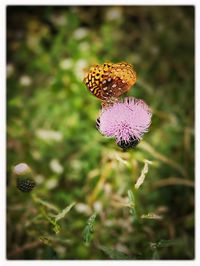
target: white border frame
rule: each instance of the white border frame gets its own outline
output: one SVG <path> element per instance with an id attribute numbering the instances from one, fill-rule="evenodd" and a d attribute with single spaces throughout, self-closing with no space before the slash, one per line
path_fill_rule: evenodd
<path id="1" fill-rule="evenodd" d="M 52 264 L 65 265 L 105 265 L 103 264 L 119 266 L 120 265 L 168 265 L 170 264 L 175 265 L 196 265 L 200 265 L 200 231 L 199 227 L 200 221 L 200 208 L 198 203 L 200 202 L 200 194 L 199 190 L 200 186 L 200 165 L 197 160 L 200 156 L 199 150 L 199 143 L 200 127 L 199 123 L 200 119 L 200 105 L 198 102 L 200 95 L 199 91 L 200 79 L 198 75 L 200 72 L 199 62 L 200 56 L 199 37 L 200 23 L 200 4 L 196 1 L 185 1 L 176 0 L 148 1 L 140 0 L 136 1 L 126 0 L 125 2 L 116 0 L 108 1 L 98 0 L 91 2 L 80 0 L 82 1 L 70 0 L 55 0 L 51 1 L 43 0 L 41 3 L 41 0 L 30 1 L 24 0 L 19 1 L 11 0 L 1 0 L 0 5 L 0 15 L 1 23 L 0 32 L 1 40 L 0 44 L 1 46 L 0 53 L 1 65 L 0 63 L 1 76 L 0 83 L 1 81 L 0 92 L 0 140 L 0 176 L 1 180 L 0 189 L 0 212 L 1 216 L 0 223 L 0 265 L 36 265 Z M 161 260 L 156 261 L 148 260 L 142 261 L 138 260 L 132 261 L 119 261 L 87 260 L 83 261 L 75 260 L 66 260 L 60 261 L 56 260 L 50 261 L 52 260 L 7 260 L 6 257 L 6 181 L 6 6 L 9 5 L 58 5 L 106 5 L 170 5 L 195 5 L 195 131 L 196 135 L 195 156 L 196 160 L 195 165 L 195 181 L 196 185 L 195 200 L 195 258 L 194 260 L 169 260 L 165 261 Z"/>

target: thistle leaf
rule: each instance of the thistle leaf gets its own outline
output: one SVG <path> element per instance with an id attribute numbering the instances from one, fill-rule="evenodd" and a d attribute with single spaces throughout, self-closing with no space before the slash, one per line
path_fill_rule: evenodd
<path id="1" fill-rule="evenodd" d="M 97 214 L 95 213 L 88 219 L 87 224 L 83 231 L 83 238 L 86 245 L 89 245 L 92 239 L 92 238 L 94 231 L 94 225 Z"/>
<path id="2" fill-rule="evenodd" d="M 55 220 L 56 222 L 65 217 L 65 216 L 71 209 L 76 203 L 74 202 L 68 206 L 61 211 L 60 213 L 55 216 Z"/>

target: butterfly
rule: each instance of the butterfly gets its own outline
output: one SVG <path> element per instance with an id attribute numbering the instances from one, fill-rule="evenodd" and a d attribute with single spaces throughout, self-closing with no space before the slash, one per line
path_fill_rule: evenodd
<path id="1" fill-rule="evenodd" d="M 124 93 L 128 91 L 136 82 L 136 74 L 132 66 L 124 61 L 119 63 L 105 63 L 101 65 L 94 65 L 90 67 L 89 71 L 85 74 L 84 82 L 91 93 L 98 98 L 104 103 L 107 103 L 115 101 Z"/>

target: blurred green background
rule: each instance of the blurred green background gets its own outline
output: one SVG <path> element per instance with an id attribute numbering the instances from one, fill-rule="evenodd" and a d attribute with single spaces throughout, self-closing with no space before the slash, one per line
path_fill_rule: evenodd
<path id="1" fill-rule="evenodd" d="M 67 7 L 7 6 L 7 206 L 7 259 L 14 259 L 194 259 L 194 6 L 156 6 L 85 6 Z M 95 128 L 95 122 L 101 106 L 100 101 L 89 93 L 82 80 L 86 69 L 92 64 L 108 62 L 117 62 L 125 61 L 134 65 L 138 78 L 136 85 L 126 95 L 144 99 L 153 111 L 152 125 L 140 144 L 134 149 L 124 152 L 116 145 L 114 140 L 103 137 Z M 33 169 L 33 177 L 37 184 L 36 188 L 30 193 L 20 192 L 16 187 L 16 177 L 13 173 L 13 167 L 22 162 L 26 163 Z M 148 165 L 148 171 L 144 182 L 137 191 L 134 186 L 141 173 Z M 59 214 L 60 218 L 56 223 L 54 217 Z M 74 203 L 70 210 L 65 208 Z M 94 221 L 88 220 L 92 216 Z"/>

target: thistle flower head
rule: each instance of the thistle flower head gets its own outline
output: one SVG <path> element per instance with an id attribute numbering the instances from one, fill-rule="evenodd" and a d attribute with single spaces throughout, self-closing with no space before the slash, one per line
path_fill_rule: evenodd
<path id="1" fill-rule="evenodd" d="M 16 165 L 15 165 L 13 169 L 13 173 L 17 175 L 26 175 L 26 174 L 31 172 L 31 170 L 29 166 L 25 163 L 20 163 Z"/>
<path id="2" fill-rule="evenodd" d="M 144 101 L 142 100 L 131 97 L 127 97 L 122 101 L 115 103 L 111 106 L 102 108 L 100 116 L 97 120 L 97 127 L 100 132 L 104 135 L 108 137 L 114 137 L 118 145 L 124 149 L 131 147 L 133 147 L 138 144 L 144 133 L 147 132 L 151 122 L 151 118 L 152 114 L 150 109 Z"/>

